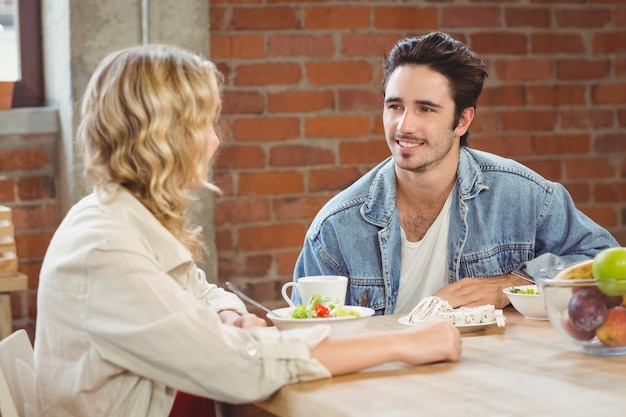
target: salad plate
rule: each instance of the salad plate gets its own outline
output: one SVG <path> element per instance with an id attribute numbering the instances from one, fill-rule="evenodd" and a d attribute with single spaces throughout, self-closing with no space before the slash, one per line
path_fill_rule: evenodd
<path id="1" fill-rule="evenodd" d="M 484 329 L 489 326 L 497 324 L 495 320 L 494 321 L 481 323 L 477 324 L 461 324 L 453 325 L 461 332 L 471 332 L 478 331 Z M 409 315 L 399 317 L 398 323 L 405 325 L 415 325 L 409 322 Z"/>
<path id="2" fill-rule="evenodd" d="M 355 315 L 336 317 L 314 318 L 295 318 L 290 315 L 296 307 L 286 307 L 273 310 L 265 316 L 280 330 L 285 330 L 310 327 L 317 325 L 329 325 L 332 335 L 360 333 L 366 324 L 368 318 L 374 315 L 374 310 L 366 307 L 354 306 L 344 306 L 343 308 L 356 313 Z"/>

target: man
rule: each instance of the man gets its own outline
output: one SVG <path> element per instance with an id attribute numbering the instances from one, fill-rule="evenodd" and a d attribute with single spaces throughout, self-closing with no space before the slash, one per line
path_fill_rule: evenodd
<path id="1" fill-rule="evenodd" d="M 493 304 L 500 309 L 509 303 L 501 289 L 528 283 L 510 272 L 519 269 L 534 276 L 542 267 L 588 259 L 604 248 L 619 245 L 610 234 L 578 210 L 564 186 L 552 182 L 514 161 L 491 154 L 467 148 L 467 139 L 486 74 L 482 60 L 466 46 L 443 33 L 435 32 L 419 37 L 401 40 L 393 48 L 386 62 L 383 83 L 384 104 L 383 119 L 386 140 L 392 155 L 326 204 L 311 224 L 294 272 L 294 280 L 307 275 L 335 274 L 349 277 L 346 304 L 369 306 L 379 314 L 406 313 L 422 298 L 433 294 L 446 299 L 454 307 Z"/>

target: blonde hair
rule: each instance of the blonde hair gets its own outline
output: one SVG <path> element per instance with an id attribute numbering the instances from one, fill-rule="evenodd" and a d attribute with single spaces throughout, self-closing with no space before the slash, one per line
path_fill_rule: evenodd
<path id="1" fill-rule="evenodd" d="M 199 237 L 201 228 L 189 226 L 184 216 L 193 197 L 188 189 L 193 184 L 201 184 L 217 192 L 217 188 L 202 178 L 208 146 L 206 132 L 208 123 L 216 123 L 221 107 L 220 90 L 222 77 L 212 62 L 177 47 L 162 45 L 148 45 L 129 48 L 115 52 L 106 57 L 95 71 L 87 87 L 82 104 L 82 120 L 78 128 L 77 136 L 83 151 L 86 176 L 93 182 L 96 192 L 112 199 L 111 185 L 120 185 L 134 195 L 198 260 L 202 247 Z"/>

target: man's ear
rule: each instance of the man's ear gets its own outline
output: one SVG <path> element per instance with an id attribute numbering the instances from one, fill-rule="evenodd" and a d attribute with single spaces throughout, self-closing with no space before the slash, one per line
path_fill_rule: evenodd
<path id="1" fill-rule="evenodd" d="M 459 137 L 463 136 L 468 130 L 474 117 L 475 111 L 474 107 L 468 107 L 464 109 L 459 118 L 458 124 L 454 130 L 455 135 Z"/>

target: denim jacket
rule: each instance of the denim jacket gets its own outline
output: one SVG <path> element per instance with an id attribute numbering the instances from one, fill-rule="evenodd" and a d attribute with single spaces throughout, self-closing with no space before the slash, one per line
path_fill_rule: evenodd
<path id="1" fill-rule="evenodd" d="M 448 271 L 450 283 L 465 277 L 488 277 L 506 274 L 517 268 L 534 275 L 543 267 L 589 259 L 601 250 L 619 244 L 609 233 L 577 209 L 568 192 L 562 185 L 549 181 L 515 161 L 484 152 L 461 147 L 451 210 L 448 243 Z M 401 259 L 401 225 L 396 203 L 396 181 L 394 161 L 391 156 L 333 198 L 317 214 L 308 231 L 294 271 L 294 280 L 306 275 L 344 275 L 349 277 L 346 305 L 370 306 L 378 314 L 393 314 L 400 281 Z"/>

